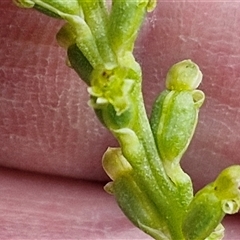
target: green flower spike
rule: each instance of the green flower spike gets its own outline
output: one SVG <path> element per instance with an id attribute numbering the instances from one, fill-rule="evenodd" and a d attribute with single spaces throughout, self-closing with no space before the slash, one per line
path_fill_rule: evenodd
<path id="1" fill-rule="evenodd" d="M 134 58 L 133 53 L 134 44 L 139 30 L 147 12 L 153 10 L 158 1 L 152 0 L 112 0 L 110 8 L 104 0 L 73 1 L 53 0 L 14 0 L 19 7 L 34 8 L 50 16 L 62 19 L 67 21 L 57 34 L 57 41 L 67 52 L 68 65 L 72 67 L 87 85 L 87 89 L 90 96 L 90 105 L 103 125 L 115 136 L 121 146 L 117 148 L 108 148 L 103 157 L 102 164 L 111 181 L 105 186 L 105 190 L 114 196 L 118 204 L 128 218 L 138 227 L 155 239 L 160 240 L 218 240 L 224 237 L 224 228 L 220 222 L 226 214 L 233 214 L 239 211 L 240 205 L 240 166 L 233 166 L 222 171 L 215 181 L 202 189 L 194 196 L 191 179 L 181 168 L 180 161 L 190 143 L 197 124 L 199 110 L 205 99 L 204 93 L 197 89 L 202 79 L 202 74 L 198 66 L 190 60 L 185 60 L 175 64 L 170 68 L 166 77 L 166 88 L 159 96 L 154 104 L 151 116 L 149 120 L 145 110 L 141 88 L 142 77 L 141 68 Z"/>

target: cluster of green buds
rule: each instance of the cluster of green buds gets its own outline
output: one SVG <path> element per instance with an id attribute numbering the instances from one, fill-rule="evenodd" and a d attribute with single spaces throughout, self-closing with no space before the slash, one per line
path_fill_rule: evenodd
<path id="1" fill-rule="evenodd" d="M 88 85 L 87 89 L 90 96 L 89 104 L 94 110 L 101 123 L 109 129 L 119 142 L 119 148 L 109 148 L 103 156 L 103 167 L 112 181 L 105 186 L 105 190 L 114 195 L 119 205 L 128 218 L 139 228 L 156 239 L 186 239 L 190 240 L 213 239 L 219 239 L 223 238 L 224 228 L 220 223 L 225 214 L 234 214 L 240 209 L 240 166 L 233 166 L 223 171 L 215 181 L 201 190 L 194 196 L 191 179 L 181 168 L 180 161 L 192 138 L 198 121 L 198 112 L 204 101 L 204 93 L 197 89 L 202 79 L 202 73 L 196 64 L 190 60 L 184 60 L 172 66 L 169 71 L 166 78 L 166 89 L 159 96 L 154 104 L 150 120 L 145 110 L 141 88 L 142 77 L 141 68 L 133 56 L 134 43 L 143 20 L 147 12 L 153 10 L 156 4 L 156 0 L 113 0 L 108 4 L 103 0 L 90 0 L 86 1 L 76 0 L 67 1 L 53 0 L 14 0 L 19 7 L 34 8 L 52 17 L 63 19 L 66 23 L 57 34 L 58 44 L 67 50 L 68 64 L 75 70 L 83 81 Z"/>

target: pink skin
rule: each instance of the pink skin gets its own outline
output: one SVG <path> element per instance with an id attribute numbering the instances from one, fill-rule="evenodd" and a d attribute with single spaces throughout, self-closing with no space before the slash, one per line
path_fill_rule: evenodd
<path id="1" fill-rule="evenodd" d="M 101 157 L 107 147 L 116 145 L 115 140 L 99 123 L 87 103 L 88 97 L 85 84 L 81 82 L 76 74 L 64 65 L 65 51 L 57 46 L 54 35 L 63 23 L 58 20 L 52 19 L 34 11 L 19 9 L 9 2 L 1 1 L 0 6 L 1 15 L 0 28 L 1 53 L 0 82 L 0 166 L 22 170 L 15 171 L 2 168 L 0 175 L 1 188 L 0 201 L 0 233 L 1 239 L 51 239 L 55 238 L 70 239 L 80 238 L 87 239 L 150 239 L 146 235 L 131 225 L 118 208 L 113 198 L 105 193 L 102 189 L 103 184 L 86 182 L 64 178 L 69 177 L 88 180 L 104 181 L 108 179 L 101 167 Z M 203 83 L 200 87 L 207 95 L 206 101 L 200 113 L 200 121 L 193 141 L 183 159 L 183 167 L 192 176 L 196 189 L 213 180 L 222 169 L 233 164 L 238 164 L 240 117 L 239 111 L 240 103 L 240 83 L 240 54 L 239 37 L 240 3 L 202 2 L 189 3 L 179 2 L 172 3 L 160 2 L 154 13 L 150 14 L 144 25 L 136 46 L 136 57 L 142 66 L 144 79 L 143 89 L 148 111 L 156 96 L 164 88 L 164 77 L 172 64 L 183 59 L 190 58 L 199 65 L 204 75 Z M 236 239 L 240 236 L 239 216 L 226 218 L 226 239 Z M 59 175 L 61 177 L 49 177 L 43 174 Z M 37 172 L 41 174 L 28 174 L 23 171 Z"/>

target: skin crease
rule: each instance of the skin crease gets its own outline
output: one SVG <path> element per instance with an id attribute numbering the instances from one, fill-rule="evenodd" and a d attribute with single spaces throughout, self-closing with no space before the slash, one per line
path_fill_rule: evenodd
<path id="1" fill-rule="evenodd" d="M 64 65 L 65 51 L 57 46 L 54 36 L 62 24 L 60 20 L 51 19 L 35 11 L 16 8 L 10 1 L 1 1 L 0 6 L 1 17 L 0 28 L 1 53 L 0 80 L 0 165 L 4 167 L 0 171 L 1 187 L 0 203 L 1 239 L 51 239 L 55 238 L 70 239 L 151 239 L 130 224 L 118 208 L 113 198 L 102 191 L 102 184 L 82 181 L 76 179 L 106 181 L 107 178 L 101 167 L 101 157 L 108 146 L 116 146 L 115 140 L 99 123 L 87 104 L 88 96 L 85 84 L 80 81 L 75 73 Z M 177 61 L 190 58 L 199 65 L 204 75 L 203 83 L 199 86 L 206 93 L 206 101 L 200 112 L 200 119 L 195 136 L 182 161 L 184 169 L 192 176 L 196 190 L 213 180 L 222 169 L 233 164 L 239 164 L 239 130 L 240 120 L 239 105 L 240 54 L 239 39 L 240 3 L 206 2 L 177 2 L 171 3 L 159 2 L 156 10 L 148 16 L 137 42 L 135 52 L 136 57 L 143 69 L 143 90 L 148 111 L 157 95 L 164 87 L 164 78 L 169 67 Z M 238 216 L 226 218 L 226 239 L 237 239 L 240 233 Z M 57 175 L 62 177 L 50 177 L 43 174 Z M 26 173 L 25 171 L 37 172 L 34 174 Z M 14 168 L 21 171 L 7 169 Z"/>

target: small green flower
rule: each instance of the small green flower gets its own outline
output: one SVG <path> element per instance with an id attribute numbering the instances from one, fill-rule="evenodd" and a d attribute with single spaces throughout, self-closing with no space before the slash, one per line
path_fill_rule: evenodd
<path id="1" fill-rule="evenodd" d="M 110 68 L 102 67 L 94 70 L 92 74 L 91 85 L 88 89 L 89 94 L 95 98 L 93 104 L 92 102 L 94 108 L 100 108 L 108 104 L 112 104 L 115 110 L 117 115 L 121 115 L 124 112 L 129 108 L 130 101 L 129 96 L 130 95 L 134 85 L 134 80 L 127 78 L 127 74 L 128 70 L 120 67 Z"/>

